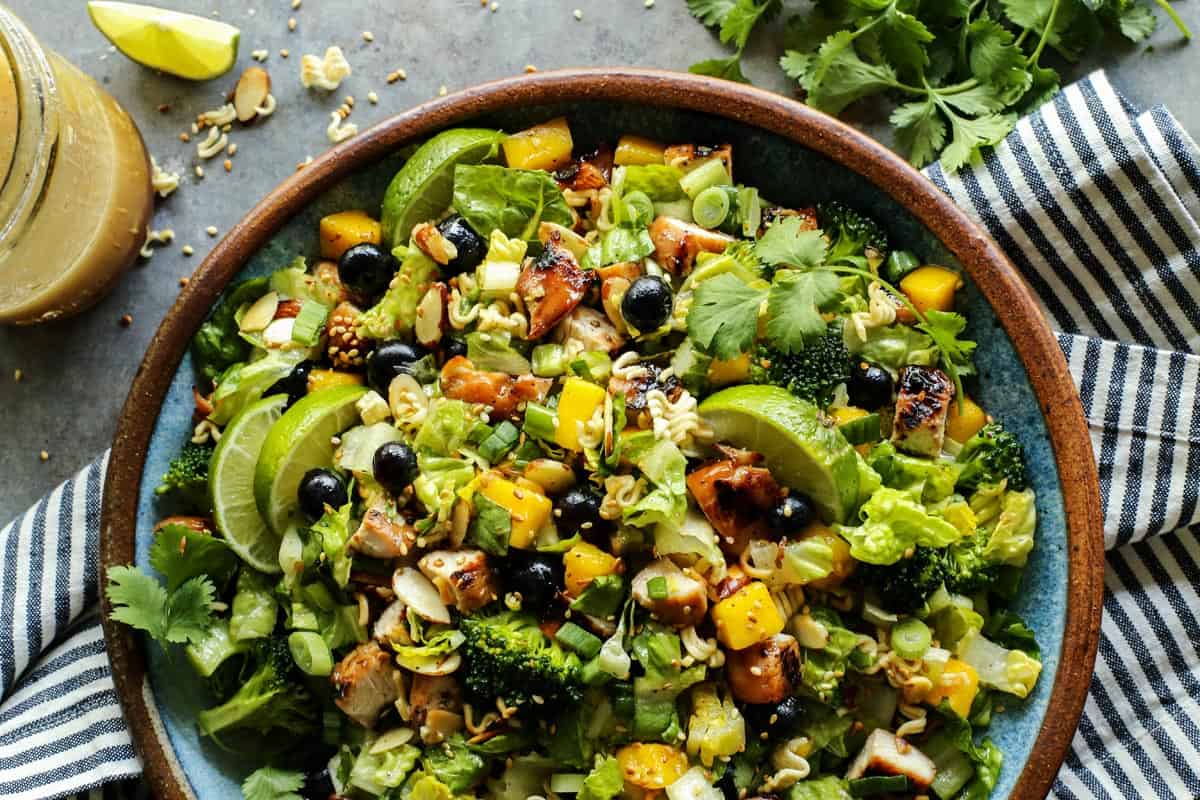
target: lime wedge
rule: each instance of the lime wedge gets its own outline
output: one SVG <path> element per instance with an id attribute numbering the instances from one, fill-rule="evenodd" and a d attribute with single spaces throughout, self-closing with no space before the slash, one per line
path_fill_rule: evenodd
<path id="1" fill-rule="evenodd" d="M 184 78 L 198 81 L 215 78 L 227 72 L 236 62 L 240 32 L 235 26 L 207 18 L 144 5 L 104 0 L 92 0 L 88 5 L 88 12 L 96 28 L 125 55 L 139 64 Z"/>
<path id="2" fill-rule="evenodd" d="M 259 513 L 253 490 L 254 473 L 263 444 L 274 423 L 281 417 L 287 402 L 287 395 L 275 395 L 258 401 L 242 411 L 229 423 L 215 449 L 210 464 L 209 483 L 216 527 L 234 552 L 255 569 L 269 573 L 279 573 L 278 556 L 280 537 L 269 529 Z"/>
<path id="3" fill-rule="evenodd" d="M 334 445 L 331 440 L 358 421 L 359 415 L 355 403 L 368 390 L 362 386 L 337 386 L 310 394 L 301 399 L 276 421 L 266 436 L 254 471 L 253 490 L 258 510 L 276 536 L 281 538 L 298 506 L 297 492 L 303 475 L 311 469 L 329 467 L 333 464 Z"/>
<path id="4" fill-rule="evenodd" d="M 420 146 L 393 178 L 386 191 L 382 206 L 382 229 L 387 242 L 393 245 L 406 244 L 414 225 L 436 218 L 452 203 L 454 168 L 457 163 L 476 164 L 495 158 L 500 143 L 507 137 L 503 132 L 485 129 L 456 128 L 436 135 Z"/>
<path id="5" fill-rule="evenodd" d="M 698 412 L 713 427 L 716 442 L 725 442 L 763 454 L 767 466 L 778 481 L 809 496 L 827 522 L 845 522 L 858 501 L 859 483 L 856 454 L 841 432 L 821 421 L 816 407 L 779 387 L 763 385 L 742 385 L 719 391 L 700 404 Z"/>

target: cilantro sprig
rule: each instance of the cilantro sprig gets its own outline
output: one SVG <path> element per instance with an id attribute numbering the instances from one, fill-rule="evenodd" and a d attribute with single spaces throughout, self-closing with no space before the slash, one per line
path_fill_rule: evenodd
<path id="1" fill-rule="evenodd" d="M 896 130 L 898 143 L 917 167 L 939 158 L 943 169 L 955 171 L 975 157 L 981 149 L 1000 142 L 1013 128 L 1019 116 L 1043 103 L 1059 91 L 1060 74 L 1041 62 L 1048 49 L 1073 62 L 1090 48 L 1101 46 L 1108 29 L 1136 44 L 1156 30 L 1154 11 L 1139 0 L 950 0 L 931 4 L 908 0 L 817 0 L 811 11 L 787 20 L 787 45 L 779 66 L 805 90 L 808 104 L 834 115 L 861 99 L 887 97 L 896 103 L 889 120 Z M 736 48 L 730 57 L 693 64 L 691 71 L 745 82 L 739 60 L 755 27 L 779 14 L 779 0 L 687 0 L 690 11 L 699 21 L 718 30 L 721 41 Z M 1188 41 L 1192 34 L 1167 0 L 1154 0 Z"/>

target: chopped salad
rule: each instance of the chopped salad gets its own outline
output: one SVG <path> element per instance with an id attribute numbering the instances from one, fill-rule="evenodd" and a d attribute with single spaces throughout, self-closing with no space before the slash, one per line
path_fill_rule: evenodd
<path id="1" fill-rule="evenodd" d="M 561 117 L 517 133 L 455 128 L 426 141 L 395 175 L 379 211 L 345 210 L 320 219 L 319 250 L 230 289 L 194 338 L 196 429 L 158 488 L 164 513 L 149 550 L 153 573 L 122 566 L 108 571 L 112 615 L 186 658 L 214 695 L 195 725 L 217 747 L 252 751 L 259 767 L 243 783 L 245 798 L 491 798 L 666 799 L 903 797 L 986 798 L 996 783 L 1004 754 L 983 732 L 992 717 L 1032 692 L 1042 669 L 1034 633 L 1009 609 L 1035 538 L 1036 508 L 1018 439 L 974 401 L 973 347 L 956 304 L 961 275 L 892 246 L 881 222 L 839 203 L 781 206 L 736 179 L 731 145 L 661 144 L 635 135 L 581 154 Z"/>

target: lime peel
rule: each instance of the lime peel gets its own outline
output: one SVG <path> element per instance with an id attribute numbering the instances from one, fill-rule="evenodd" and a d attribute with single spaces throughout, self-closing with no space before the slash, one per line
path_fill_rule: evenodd
<path id="1" fill-rule="evenodd" d="M 241 30 L 229 24 L 199 16 L 145 5 L 104 0 L 92 0 L 88 4 L 88 13 L 95 27 L 119 50 L 136 63 L 186 79 L 201 81 L 215 78 L 229 71 L 236 62 Z"/>

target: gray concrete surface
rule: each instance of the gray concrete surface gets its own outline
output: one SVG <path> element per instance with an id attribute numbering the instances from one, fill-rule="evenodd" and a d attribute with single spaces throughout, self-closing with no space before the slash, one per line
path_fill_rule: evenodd
<path id="1" fill-rule="evenodd" d="M 157 208 L 154 227 L 175 229 L 176 241 L 133 270 L 110 296 L 80 318 L 36 328 L 0 328 L 0 525 L 108 446 L 119 410 L 144 349 L 186 277 L 216 241 L 204 232 L 211 225 L 223 233 L 306 156 L 324 150 L 328 114 L 348 92 L 357 98 L 353 119 L 361 128 L 437 94 L 441 85 L 452 91 L 485 80 L 520 73 L 528 63 L 540 68 L 617 64 L 685 69 L 690 62 L 724 53 L 716 38 L 687 15 L 684 0 L 660 0 L 648 10 L 641 0 L 500 0 L 494 13 L 474 0 L 307 0 L 294 12 L 288 0 L 156 0 L 161 5 L 218 16 L 242 28 L 240 62 L 229 76 L 207 84 L 194 84 L 154 74 L 116 54 L 88 21 L 83 0 L 4 0 L 46 43 L 98 79 L 132 113 L 160 164 L 184 174 L 184 186 Z M 1164 18 L 1148 47 L 1105 47 L 1103 62 L 1117 87 L 1140 105 L 1166 103 L 1188 130 L 1200 135 L 1200 44 L 1182 48 L 1174 28 Z M 228 175 L 216 160 L 206 165 L 207 177 L 199 181 L 192 173 L 196 150 L 177 139 L 197 113 L 216 106 L 259 47 L 271 51 L 266 65 L 273 77 L 280 111 L 264 124 L 233 134 L 240 148 Z M 320 53 L 333 42 L 342 45 L 355 72 L 335 97 L 308 97 L 298 80 L 301 53 Z M 787 78 L 774 66 L 782 25 L 755 36 L 745 71 L 760 86 L 790 93 Z M 852 120 L 888 142 L 885 111 Z M 1200 33 L 1200 2 L 1183 0 L 1178 11 Z M 388 86 L 384 77 L 395 68 L 405 68 L 409 79 Z M 1067 70 L 1074 77 L 1102 63 L 1097 59 Z M 118 323 L 126 312 L 134 318 L 129 328 Z M 378 106 L 366 102 L 371 90 L 379 94 Z M 180 252 L 184 244 L 195 248 L 190 259 Z M 297 19 L 296 31 L 288 32 L 288 17 Z M 375 41 L 365 42 L 361 32 L 372 31 Z M 19 384 L 12 379 L 17 368 L 25 375 Z"/>

